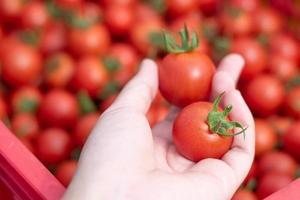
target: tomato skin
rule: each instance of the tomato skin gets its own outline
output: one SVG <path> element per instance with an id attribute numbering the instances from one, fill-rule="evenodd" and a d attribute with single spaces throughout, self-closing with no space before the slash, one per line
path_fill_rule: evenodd
<path id="1" fill-rule="evenodd" d="M 28 3 L 24 9 L 22 13 L 22 19 L 21 17 L 22 23 L 24 28 L 42 28 L 46 26 L 50 21 L 50 17 L 48 14 L 47 8 L 43 2 L 35 1 L 31 1 L 33 2 Z"/>
<path id="2" fill-rule="evenodd" d="M 75 86 L 77 90 L 85 90 L 93 97 L 94 97 L 100 94 L 104 86 L 107 82 L 109 78 L 108 73 L 105 68 L 100 59 L 96 56 L 85 56 L 80 59 L 77 64 L 74 75 L 73 80 L 74 86 Z"/>
<path id="3" fill-rule="evenodd" d="M 209 158 L 220 158 L 228 151 L 231 146 L 233 138 L 231 137 L 223 137 L 217 134 L 211 133 L 208 126 L 207 122 L 207 115 L 213 109 L 212 103 L 208 102 L 196 102 L 185 107 L 177 116 L 174 123 L 173 128 L 173 140 L 176 147 L 177 151 L 185 157 L 195 162 L 197 162 L 202 159 Z"/>
<path id="4" fill-rule="evenodd" d="M 61 129 L 55 128 L 51 128 L 45 130 L 40 133 L 38 138 L 36 140 L 36 145 L 35 147 L 38 158 L 44 163 L 47 164 L 54 164 L 63 160 L 64 160 L 69 157 L 72 147 L 72 140 L 69 134 L 65 131 Z"/>
<path id="5" fill-rule="evenodd" d="M 260 8 L 255 12 L 254 16 L 256 31 L 259 33 L 269 34 L 273 34 L 279 32 L 283 27 L 283 20 L 279 13 L 275 10 L 271 8 Z"/>
<path id="6" fill-rule="evenodd" d="M 229 4 L 235 7 L 237 7 L 244 10 L 249 12 L 253 12 L 257 10 L 260 6 L 260 1 L 258 0 L 230 0 L 230 3 Z"/>
<path id="7" fill-rule="evenodd" d="M 41 57 L 39 53 L 34 49 L 27 45 L 17 42 L 13 42 L 7 46 L 5 51 L 2 52 L 2 78 L 10 85 L 15 87 L 23 85 L 32 84 L 37 81 L 41 72 L 42 68 Z"/>
<path id="8" fill-rule="evenodd" d="M 18 89 L 12 94 L 11 103 L 12 109 L 14 113 L 35 113 L 37 110 L 42 100 L 42 95 L 38 89 L 38 88 L 30 86 L 25 86 Z"/>
<path id="9" fill-rule="evenodd" d="M 168 10 L 171 15 L 176 16 L 188 13 L 195 9 L 197 5 L 197 0 L 167 0 L 166 3 Z"/>
<path id="10" fill-rule="evenodd" d="M 298 159 L 300 158 L 299 145 L 300 147 L 300 121 L 296 121 L 287 129 L 283 136 L 283 142 L 284 150 L 286 151 Z"/>
<path id="11" fill-rule="evenodd" d="M 285 99 L 285 107 L 284 105 L 285 111 L 289 116 L 297 118 L 300 118 L 300 88 L 299 86 L 290 90 L 287 95 Z"/>
<path id="12" fill-rule="evenodd" d="M 280 107 L 283 102 L 284 98 L 284 89 L 282 84 L 278 79 L 271 75 L 266 74 L 262 74 L 257 76 L 252 80 L 250 81 L 246 88 L 244 92 L 245 92 L 244 96 L 247 103 L 251 110 L 255 113 L 260 116 L 268 116 L 274 114 Z"/>
<path id="13" fill-rule="evenodd" d="M 242 55 L 245 60 L 245 65 L 242 72 L 241 77 L 241 79 L 245 80 L 249 80 L 251 79 L 263 71 L 266 67 L 267 62 L 267 58 L 266 53 L 263 47 L 255 40 L 254 39 L 245 37 L 246 38 L 239 38 L 234 40 L 231 47 L 231 52 L 238 53 Z"/>
<path id="14" fill-rule="evenodd" d="M 213 63 L 208 56 L 204 54 L 200 54 L 196 52 L 190 52 L 192 53 L 173 54 L 169 54 L 165 56 L 159 66 L 159 88 L 161 93 L 165 99 L 176 106 L 183 107 L 197 101 L 206 100 L 208 99 L 210 92 L 212 79 L 215 72 L 215 67 Z M 181 77 L 179 81 L 178 77 Z"/>
<path id="15" fill-rule="evenodd" d="M 66 187 L 69 185 L 77 169 L 77 161 L 73 160 L 67 160 L 69 161 L 65 161 L 58 166 L 55 173 L 56 178 Z"/>
<path id="16" fill-rule="evenodd" d="M 38 134 L 39 130 L 39 125 L 37 120 L 35 116 L 31 114 L 27 113 L 23 113 L 19 114 L 16 114 L 12 119 L 12 132 L 18 136 L 20 138 L 27 138 L 30 140 L 35 139 Z"/>
<path id="17" fill-rule="evenodd" d="M 255 143 L 255 154 L 257 157 L 261 156 L 266 153 L 271 151 L 275 146 L 277 141 L 277 136 L 275 132 L 271 126 L 266 120 L 256 118 L 255 121 L 255 136 L 256 134 Z"/>
<path id="18" fill-rule="evenodd" d="M 277 191 L 281 189 L 287 185 L 292 182 L 293 179 L 290 176 L 283 174 L 271 172 L 262 177 L 259 181 L 256 193 L 259 199 L 263 199 L 268 196 Z"/>
<path id="19" fill-rule="evenodd" d="M 88 54 L 99 55 L 103 55 L 107 50 L 110 44 L 110 35 L 108 31 L 105 26 L 101 25 L 92 25 L 92 26 L 85 28 L 78 29 L 74 28 L 70 30 L 69 35 L 69 46 L 72 51 L 75 55 L 83 55 Z"/>
<path id="20" fill-rule="evenodd" d="M 68 54 L 61 52 L 62 53 L 57 53 L 52 55 L 48 58 L 46 59 L 45 64 L 44 79 L 47 85 L 51 87 L 66 87 L 72 78 L 74 73 L 75 64 L 72 58 Z"/>
<path id="21" fill-rule="evenodd" d="M 75 97 L 70 93 L 64 90 L 58 89 L 53 89 L 47 93 L 41 103 L 38 113 L 38 117 L 42 125 L 46 126 L 47 127 L 57 127 L 68 128 L 73 127 L 77 120 L 79 115 L 79 106 L 77 101 Z"/>
<path id="22" fill-rule="evenodd" d="M 246 189 L 239 189 L 234 195 L 231 200 L 258 200 L 258 199 L 254 193 L 250 190 Z"/>
<path id="23" fill-rule="evenodd" d="M 75 142 L 78 146 L 82 148 L 91 132 L 95 125 L 100 115 L 97 113 L 92 113 L 81 117 L 78 121 L 74 129 L 73 135 L 74 135 Z"/>
<path id="24" fill-rule="evenodd" d="M 260 175 L 263 175 L 269 172 L 275 172 L 289 175 L 290 177 L 294 177 L 295 174 L 297 169 L 297 162 L 288 154 L 284 152 L 280 151 L 275 151 L 266 154 L 261 157 L 258 162 L 258 170 Z"/>

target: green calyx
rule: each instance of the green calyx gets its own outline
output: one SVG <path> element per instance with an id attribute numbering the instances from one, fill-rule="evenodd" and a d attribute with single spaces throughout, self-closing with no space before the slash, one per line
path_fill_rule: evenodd
<path id="1" fill-rule="evenodd" d="M 222 136 L 227 136 L 232 137 L 241 134 L 243 134 L 245 138 L 245 130 L 248 128 L 244 128 L 239 122 L 233 121 L 229 121 L 227 118 L 232 109 L 231 105 L 226 106 L 223 111 L 218 111 L 218 108 L 221 100 L 225 92 L 223 92 L 214 100 L 213 104 L 213 108 L 211 112 L 209 112 L 207 120 L 209 127 L 210 131 L 214 133 L 218 134 Z M 230 132 L 235 129 L 236 127 L 242 130 L 238 132 L 233 134 Z"/>
<path id="2" fill-rule="evenodd" d="M 184 28 L 179 32 L 181 39 L 181 45 L 179 45 L 176 43 L 176 39 L 170 34 L 166 33 L 164 33 L 164 40 L 165 48 L 169 53 L 173 53 L 175 54 L 188 52 L 192 51 L 198 47 L 199 45 L 199 40 L 197 35 L 196 32 L 192 32 L 191 37 L 191 41 L 189 34 L 188 29 L 186 25 L 184 25 Z"/>

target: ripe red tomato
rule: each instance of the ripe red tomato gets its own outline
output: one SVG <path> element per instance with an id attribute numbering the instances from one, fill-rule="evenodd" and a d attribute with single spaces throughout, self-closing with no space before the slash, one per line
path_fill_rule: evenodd
<path id="1" fill-rule="evenodd" d="M 35 113 L 37 110 L 42 100 L 42 95 L 39 90 L 35 87 L 30 86 L 26 86 L 18 89 L 14 92 L 11 99 L 11 103 L 12 109 L 14 113 L 26 113 L 30 112 L 31 113 Z"/>
<path id="2" fill-rule="evenodd" d="M 34 142 L 30 139 L 26 137 L 21 137 L 23 138 L 19 138 L 19 139 L 22 143 L 29 151 L 35 155 L 36 155 L 35 149 L 33 143 Z"/>
<path id="3" fill-rule="evenodd" d="M 277 191 L 281 189 L 287 185 L 292 182 L 293 179 L 288 175 L 277 173 L 271 172 L 265 175 L 259 180 L 256 193 L 259 199 L 263 199 L 268 196 Z"/>
<path id="4" fill-rule="evenodd" d="M 107 50 L 110 44 L 110 36 L 108 31 L 105 26 L 98 24 L 96 25 L 92 25 L 88 27 L 84 28 L 73 28 L 70 30 L 68 38 L 69 38 L 69 46 L 73 53 L 77 55 L 91 54 L 98 55 L 103 55 Z"/>
<path id="5" fill-rule="evenodd" d="M 56 178 L 66 187 L 69 185 L 77 169 L 77 161 L 73 160 L 67 160 L 69 161 L 65 161 L 58 166 L 55 173 Z"/>
<path id="6" fill-rule="evenodd" d="M 102 1 L 106 6 L 113 5 L 128 6 L 134 6 L 137 1 L 138 0 L 104 0 Z"/>
<path id="7" fill-rule="evenodd" d="M 235 7 L 241 8 L 242 9 L 246 11 L 253 12 L 257 10 L 260 6 L 260 1 L 258 0 L 230 0 L 229 4 Z"/>
<path id="8" fill-rule="evenodd" d="M 278 79 L 271 75 L 265 74 L 261 74 L 256 77 L 252 80 L 249 83 L 245 89 L 245 99 L 248 105 L 252 111 L 256 114 L 260 116 L 268 116 L 275 113 L 278 110 L 282 103 L 284 99 L 284 89 L 282 84 Z"/>
<path id="9" fill-rule="evenodd" d="M 118 95 L 114 94 L 110 96 L 103 101 L 101 102 L 100 107 L 100 111 L 103 112 L 108 108 L 109 108 L 116 98 L 117 96 Z"/>
<path id="10" fill-rule="evenodd" d="M 101 93 L 104 86 L 108 81 L 108 73 L 101 61 L 97 56 L 93 56 L 89 55 L 89 56 L 82 57 L 78 62 L 75 71 L 73 79 L 74 86 L 75 86 L 77 90 L 86 90 L 90 95 L 94 97 L 100 94 Z"/>
<path id="11" fill-rule="evenodd" d="M 300 116 L 300 87 L 298 86 L 299 87 L 292 88 L 288 93 L 285 99 L 285 107 L 284 107 L 287 114 L 292 117 L 299 118 Z"/>
<path id="12" fill-rule="evenodd" d="M 256 118 L 255 121 L 255 136 L 256 134 L 255 143 L 255 154 L 257 157 L 262 155 L 270 151 L 275 147 L 277 140 L 277 136 L 275 132 L 271 126 L 266 120 Z"/>
<path id="13" fill-rule="evenodd" d="M 2 53 L 2 77 L 5 81 L 7 83 L 12 86 L 18 86 L 35 83 L 38 79 L 42 69 L 41 57 L 39 53 L 34 49 L 27 45 L 16 42 L 11 42 Z"/>
<path id="14" fill-rule="evenodd" d="M 208 15 L 212 15 L 213 14 L 217 11 L 220 4 L 221 0 L 196 0 L 198 1 L 198 5 L 201 11 L 206 14 Z"/>
<path id="15" fill-rule="evenodd" d="M 285 150 L 292 155 L 298 159 L 300 158 L 300 153 L 299 149 L 300 145 L 300 121 L 296 121 L 287 129 L 283 136 L 283 142 L 284 150 Z"/>
<path id="16" fill-rule="evenodd" d="M 26 28 L 42 28 L 46 26 L 50 21 L 50 17 L 48 14 L 48 12 L 45 3 L 37 1 L 32 1 L 27 4 L 22 13 L 22 19 L 21 17 L 23 27 Z"/>
<path id="17" fill-rule="evenodd" d="M 215 70 L 214 64 L 209 57 L 204 54 L 200 54 L 197 52 L 188 52 L 186 51 L 181 53 L 175 54 L 171 52 L 163 58 L 163 59 L 159 64 L 159 88 L 161 93 L 167 101 L 177 106 L 183 107 L 197 101 L 207 100 L 210 93 L 211 83 Z M 181 77 L 179 81 L 178 77 Z M 181 41 L 184 43 L 185 41 Z"/>
<path id="18" fill-rule="evenodd" d="M 35 139 L 38 134 L 39 130 L 39 125 L 37 120 L 35 116 L 31 114 L 27 113 L 22 113 L 20 114 L 16 114 L 12 119 L 11 125 L 12 127 L 12 132 L 18 136 L 20 138 L 26 138 L 31 139 L 29 140 Z"/>
<path id="19" fill-rule="evenodd" d="M 139 61 L 139 56 L 135 49 L 130 45 L 125 43 L 115 43 L 109 49 L 104 61 L 107 69 L 112 72 L 113 80 L 117 81 L 120 86 L 124 86 L 132 77 L 135 73 L 136 73 Z"/>
<path id="20" fill-rule="evenodd" d="M 271 125 L 278 135 L 282 136 L 293 122 L 293 120 L 292 119 L 288 117 L 284 117 L 276 115 L 271 117 L 268 120 Z"/>
<path id="21" fill-rule="evenodd" d="M 82 6 L 82 0 L 55 0 L 55 3 L 61 7 L 67 9 L 78 8 L 81 4 Z"/>
<path id="22" fill-rule="evenodd" d="M 97 113 L 92 113 L 81 117 L 78 121 L 75 127 L 73 132 L 75 143 L 82 148 L 91 132 L 95 125 L 99 117 L 99 114 Z"/>
<path id="23" fill-rule="evenodd" d="M 65 53 L 61 52 L 62 53 L 57 53 L 52 55 L 46 59 L 45 63 L 44 74 L 44 79 L 47 85 L 51 87 L 66 87 L 70 81 L 74 73 L 74 70 L 75 64 L 72 58 L 72 57 Z"/>
<path id="24" fill-rule="evenodd" d="M 72 147 L 72 140 L 69 134 L 65 131 L 61 129 L 55 128 L 51 128 L 45 130 L 40 133 L 36 140 L 36 145 L 35 147 L 38 158 L 44 163 L 47 164 L 55 164 L 68 158 L 70 154 Z"/>
<path id="25" fill-rule="evenodd" d="M 295 77 L 298 73 L 299 70 L 298 69 L 297 62 L 280 55 L 271 55 L 269 59 L 268 65 L 268 69 L 270 72 L 272 74 L 276 76 L 281 80 L 284 82 L 286 82 L 290 80 Z"/>
<path id="26" fill-rule="evenodd" d="M 105 10 L 105 21 L 111 32 L 116 35 L 126 35 L 126 33 L 130 30 L 135 19 L 134 18 L 134 13 L 132 7 L 127 6 L 113 5 L 109 5 Z"/>
<path id="27" fill-rule="evenodd" d="M 258 33 L 271 34 L 273 34 L 279 32 L 283 27 L 283 20 L 280 14 L 275 10 L 269 7 L 267 8 L 261 8 L 256 11 L 253 16 L 254 16 L 255 23 L 255 27 Z"/>
<path id="28" fill-rule="evenodd" d="M 196 9 L 197 5 L 197 0 L 167 0 L 166 3 L 167 8 L 169 13 L 174 16 L 176 16 L 188 13 Z"/>
<path id="29" fill-rule="evenodd" d="M 297 162 L 288 154 L 282 151 L 276 151 L 265 154 L 261 157 L 258 162 L 258 170 L 260 175 L 263 175 L 270 172 L 275 172 L 289 175 L 290 177 L 294 177 L 295 174 L 297 169 Z"/>
<path id="30" fill-rule="evenodd" d="M 255 194 L 255 193 L 250 190 L 246 189 L 239 189 L 234 195 L 231 200 L 258 200 L 258 199 Z"/>
<path id="31" fill-rule="evenodd" d="M 8 111 L 7 105 L 5 101 L 1 96 L 0 98 L 0 120 L 3 121 L 6 117 L 7 119 Z"/>
<path id="32" fill-rule="evenodd" d="M 1 0 L 0 3 L 0 13 L 1 19 L 2 19 L 7 22 L 18 19 L 21 15 L 25 5 L 27 4 L 25 3 L 21 0 Z"/>
<path id="33" fill-rule="evenodd" d="M 231 48 L 231 52 L 233 52 L 241 54 L 245 60 L 245 66 L 242 72 L 241 77 L 242 79 L 247 80 L 251 79 L 260 73 L 266 68 L 267 60 L 267 56 L 265 51 L 263 47 L 255 40 L 251 38 L 238 38 L 233 41 Z"/>
<path id="34" fill-rule="evenodd" d="M 68 92 L 64 90 L 57 89 L 53 89 L 46 94 L 40 105 L 40 107 L 38 113 L 38 117 L 42 125 L 49 127 L 57 127 L 68 128 L 73 127 L 77 120 L 79 115 L 79 106 L 75 96 Z"/>

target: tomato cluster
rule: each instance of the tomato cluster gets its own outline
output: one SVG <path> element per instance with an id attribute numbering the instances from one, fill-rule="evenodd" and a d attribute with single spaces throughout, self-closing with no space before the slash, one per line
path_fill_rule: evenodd
<path id="1" fill-rule="evenodd" d="M 255 117 L 256 131 L 256 158 L 251 171 L 243 186 L 234 197 L 235 200 L 260 199 L 278 190 L 295 178 L 300 157 L 300 77 L 299 69 L 300 53 L 300 31 L 299 27 L 300 11 L 299 4 L 292 0 L 270 0 L 266 1 L 252 0 L 77 0 L 50 0 L 46 1 L 34 0 L 1 0 L 0 5 L 0 117 L 16 135 L 58 178 L 64 185 L 68 184 L 76 168 L 76 160 L 85 141 L 101 113 L 112 103 L 121 89 L 136 72 L 142 58 L 147 57 L 155 58 L 158 63 L 168 62 L 171 71 L 176 69 L 178 74 L 183 72 L 179 65 L 183 63 L 193 65 L 193 59 L 183 56 L 165 57 L 162 31 L 173 33 L 180 31 L 184 25 L 198 34 L 199 45 L 195 52 L 208 55 L 215 62 L 205 61 L 207 65 L 216 66 L 220 59 L 229 53 L 239 53 L 244 57 L 246 64 L 241 76 L 238 86 Z M 182 84 L 172 92 L 180 95 L 182 91 L 187 91 L 180 100 L 174 99 L 173 103 L 183 107 L 196 99 L 207 98 L 209 85 L 191 81 L 190 77 L 181 78 L 174 77 L 160 67 L 160 76 L 169 76 L 170 82 L 164 84 L 160 89 L 165 97 L 172 99 L 168 91 L 178 80 Z M 151 127 L 164 119 L 170 107 L 159 92 L 147 115 Z M 207 60 L 203 54 L 202 61 Z M 199 90 L 205 91 L 200 95 Z M 214 70 L 212 66 L 210 73 Z"/>

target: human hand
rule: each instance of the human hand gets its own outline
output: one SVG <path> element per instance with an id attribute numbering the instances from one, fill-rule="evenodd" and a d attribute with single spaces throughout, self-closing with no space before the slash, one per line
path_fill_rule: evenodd
<path id="1" fill-rule="evenodd" d="M 127 84 L 111 107 L 103 113 L 85 145 L 80 158 L 78 170 L 63 199 L 114 200 L 196 200 L 202 199 L 209 200 L 219 200 L 230 199 L 248 173 L 254 157 L 254 122 L 251 113 L 239 92 L 235 88 L 240 72 L 243 68 L 244 62 L 240 56 L 233 54 L 227 56 L 221 63 L 214 77 L 212 87 L 212 99 L 224 91 L 223 103 L 233 105 L 233 109 L 230 115 L 231 119 L 239 122 L 247 127 L 245 140 L 242 134 L 235 136 L 230 150 L 220 159 L 204 159 L 197 163 L 190 161 L 178 154 L 172 141 L 172 123 L 179 109 L 172 108 L 167 118 L 151 130 L 145 115 L 157 91 L 158 84 L 157 67 L 153 61 L 147 59 L 142 63 L 140 72 Z"/>

